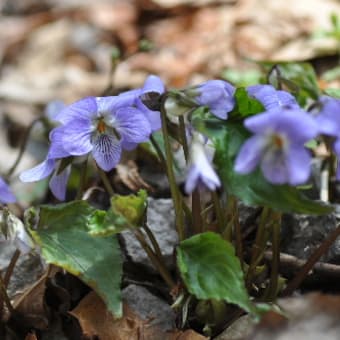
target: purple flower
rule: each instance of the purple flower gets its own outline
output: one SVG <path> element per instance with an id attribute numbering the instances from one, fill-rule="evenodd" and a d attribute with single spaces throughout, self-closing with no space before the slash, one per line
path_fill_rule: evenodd
<path id="1" fill-rule="evenodd" d="M 26 182 L 33 182 L 41 180 L 53 174 L 49 182 L 49 187 L 54 196 L 61 201 L 65 200 L 67 185 L 69 177 L 71 170 L 71 165 L 69 165 L 59 172 L 60 163 L 62 158 L 65 158 L 71 156 L 63 148 L 61 144 L 57 144 L 60 142 L 61 138 L 60 134 L 64 133 L 60 128 L 56 128 L 51 131 L 50 136 L 51 143 L 49 151 L 45 160 L 33 168 L 25 171 L 21 173 L 19 177 L 21 181 Z"/>
<path id="2" fill-rule="evenodd" d="M 199 92 L 195 99 L 198 104 L 204 106 L 208 106 L 212 114 L 216 116 L 221 119 L 227 119 L 229 111 L 232 111 L 235 105 L 235 101 L 234 97 L 235 89 L 232 85 L 225 81 L 221 80 L 210 80 L 203 83 L 196 88 Z"/>
<path id="3" fill-rule="evenodd" d="M 191 164 L 188 172 L 186 181 L 185 186 L 185 191 L 189 194 L 193 192 L 195 188 L 201 186 L 206 187 L 213 192 L 216 188 L 220 187 L 221 183 L 218 177 L 211 164 L 214 152 L 212 145 L 201 135 L 195 132 L 190 146 L 190 150 Z"/>
<path id="4" fill-rule="evenodd" d="M 151 127 L 152 132 L 156 131 L 161 129 L 161 121 L 159 109 L 159 98 L 165 91 L 165 87 L 163 83 L 160 78 L 154 75 L 150 75 L 146 79 L 142 88 L 129 91 L 123 93 L 118 96 L 126 101 L 126 105 L 130 106 L 134 106 L 140 110 L 145 116 L 149 122 Z"/>
<path id="5" fill-rule="evenodd" d="M 3 204 L 14 203 L 16 200 L 15 196 L 14 196 L 9 187 L 4 180 L 0 177 L 0 203 Z"/>
<path id="6" fill-rule="evenodd" d="M 248 94 L 256 99 L 261 102 L 267 111 L 269 110 L 283 108 L 299 109 L 299 106 L 294 97 L 289 93 L 285 91 L 280 90 L 276 90 L 272 85 L 255 85 L 247 87 Z"/>
<path id="7" fill-rule="evenodd" d="M 327 96 L 322 96 L 319 101 L 322 106 L 318 114 L 315 118 L 320 133 L 330 136 L 335 137 L 335 142 L 334 140 L 333 147 L 334 151 L 338 158 L 340 158 L 340 100 Z M 340 179 L 340 167 L 338 161 L 337 172 L 337 176 L 336 174 L 337 179 Z"/>
<path id="8" fill-rule="evenodd" d="M 242 146 L 236 159 L 235 164 L 235 171 L 244 174 L 251 173 L 259 163 L 265 178 L 270 182 L 276 184 L 281 184 L 288 183 L 292 185 L 296 185 L 304 183 L 308 178 L 310 174 L 310 168 L 311 154 L 304 148 L 304 143 L 313 138 L 318 134 L 318 129 L 314 119 L 305 112 L 300 109 L 293 109 L 283 108 L 279 110 L 270 111 L 245 119 L 244 124 L 247 129 L 254 133 Z"/>
<path id="9" fill-rule="evenodd" d="M 127 106 L 130 102 L 130 96 L 116 96 L 112 97 L 89 97 L 81 100 L 65 108 L 57 117 L 57 118 L 63 125 L 55 129 L 57 132 L 54 137 L 55 145 L 54 149 L 50 151 L 50 159 L 60 158 L 60 154 L 66 153 L 73 156 L 79 156 L 86 155 L 91 152 L 98 166 L 104 170 L 109 171 L 115 167 L 120 160 L 122 149 L 131 149 L 131 145 L 134 145 L 146 141 L 149 137 L 151 130 L 150 124 L 142 111 L 135 107 L 131 106 Z"/>
<path id="10" fill-rule="evenodd" d="M 54 196 L 61 201 L 65 200 L 68 179 L 71 171 L 71 165 L 68 166 L 58 174 L 58 170 L 60 165 L 60 160 L 50 158 L 46 158 L 44 161 L 33 168 L 25 171 L 20 174 L 20 180 L 24 182 L 33 182 L 41 180 L 47 177 L 53 173 L 53 174 L 49 182 L 49 187 Z"/>

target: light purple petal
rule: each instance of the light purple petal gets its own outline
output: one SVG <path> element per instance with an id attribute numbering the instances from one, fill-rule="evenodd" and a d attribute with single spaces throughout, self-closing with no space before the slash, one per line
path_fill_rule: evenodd
<path id="1" fill-rule="evenodd" d="M 191 194 L 194 191 L 198 184 L 200 174 L 199 169 L 196 165 L 192 165 L 189 170 L 187 176 L 184 189 L 187 194 Z"/>
<path id="2" fill-rule="evenodd" d="M 93 149 L 92 154 L 97 163 L 99 167 L 105 171 L 110 171 L 119 163 L 121 155 L 121 146 L 120 142 L 116 137 L 112 135 L 100 134 L 93 142 Z"/>
<path id="3" fill-rule="evenodd" d="M 247 174 L 253 171 L 257 166 L 260 162 L 262 155 L 264 149 L 266 145 L 266 138 L 260 135 L 256 135 L 251 137 L 247 140 L 245 142 L 242 146 L 239 152 L 235 161 L 235 165 L 234 169 L 235 171 L 243 174 Z"/>
<path id="4" fill-rule="evenodd" d="M 135 103 L 138 98 L 141 94 L 142 93 L 140 88 L 138 89 L 136 89 L 128 91 L 121 93 L 118 95 L 119 101 L 117 108 L 122 107 L 130 106 L 134 106 Z"/>
<path id="5" fill-rule="evenodd" d="M 92 129 L 90 121 L 82 119 L 78 119 L 68 124 L 63 126 L 62 144 L 67 153 L 77 156 L 78 155 L 82 155 L 86 154 L 92 150 L 91 138 L 93 127 Z"/>
<path id="6" fill-rule="evenodd" d="M 311 164 L 311 156 L 309 152 L 304 148 L 300 146 L 291 145 L 286 155 L 286 159 L 288 171 L 288 183 L 292 185 L 299 185 L 305 183 L 308 179 L 310 175 L 311 169 L 310 162 Z"/>
<path id="7" fill-rule="evenodd" d="M 130 107 L 122 108 L 117 110 L 115 116 L 117 123 L 116 129 L 120 134 L 124 142 L 136 143 L 140 143 L 146 141 L 149 137 L 151 133 L 151 129 L 150 124 L 146 118 L 140 110 Z"/>
<path id="8" fill-rule="evenodd" d="M 319 113 L 315 118 L 317 124 L 319 129 L 319 132 L 327 135 L 334 136 L 339 135 L 340 131 L 340 100 L 331 97 L 323 96 L 320 100 L 322 107 Z"/>
<path id="9" fill-rule="evenodd" d="M 160 112 L 158 111 L 153 111 L 147 108 L 141 101 L 137 101 L 137 108 L 142 112 L 147 119 L 151 127 L 151 131 L 153 132 L 157 131 L 161 129 L 161 119 Z"/>
<path id="10" fill-rule="evenodd" d="M 340 140 L 339 136 L 335 142 L 334 141 L 333 148 L 338 158 L 340 158 Z"/>
<path id="11" fill-rule="evenodd" d="M 271 148 L 266 151 L 262 158 L 261 163 L 261 169 L 263 173 L 265 178 L 270 182 L 274 184 L 283 184 L 289 182 L 289 175 L 286 160 L 285 153 L 280 149 Z"/>
<path id="12" fill-rule="evenodd" d="M 247 91 L 249 95 L 253 97 L 262 103 L 266 110 L 271 110 L 284 107 L 299 108 L 298 104 L 293 96 L 289 93 L 285 91 L 277 90 L 271 85 L 255 85 L 247 87 Z"/>
<path id="13" fill-rule="evenodd" d="M 164 93 L 165 89 L 165 87 L 162 81 L 159 77 L 154 75 L 149 75 L 151 76 L 148 76 L 142 88 L 142 94 L 144 94 L 148 92 L 155 92 L 160 94 Z"/>
<path id="14" fill-rule="evenodd" d="M 260 134 L 275 132 L 282 132 L 296 142 L 303 143 L 315 137 L 318 133 L 318 128 L 314 119 L 302 110 L 293 110 L 281 109 L 278 110 L 267 112 L 245 119 L 244 124 L 246 128 L 255 133 Z"/>
<path id="15" fill-rule="evenodd" d="M 14 196 L 9 187 L 4 180 L 0 177 L 0 203 L 5 204 L 10 203 L 14 203 L 16 200 L 15 196 Z"/>
<path id="16" fill-rule="evenodd" d="M 122 139 L 121 144 L 122 149 L 129 151 L 133 150 L 134 149 L 138 146 L 138 143 L 135 143 L 127 142 L 123 140 Z"/>
<path id="17" fill-rule="evenodd" d="M 108 97 L 96 97 L 96 101 L 98 109 L 98 116 L 101 116 L 106 113 L 114 113 L 115 110 L 119 107 L 128 105 L 133 102 L 132 97 L 128 99 L 128 96 L 110 96 Z"/>
<path id="18" fill-rule="evenodd" d="M 65 200 L 67 185 L 71 170 L 71 165 L 69 165 L 59 174 L 58 175 L 56 170 L 50 180 L 49 185 L 51 191 L 56 198 L 62 201 L 64 201 Z"/>
<path id="19" fill-rule="evenodd" d="M 52 121 L 56 121 L 56 118 L 57 116 L 66 106 L 64 102 L 60 100 L 54 100 L 50 102 L 49 102 L 46 107 L 45 110 L 45 114 L 48 119 Z"/>
<path id="20" fill-rule="evenodd" d="M 65 124 L 79 118 L 90 119 L 96 117 L 97 113 L 97 106 L 96 102 L 95 97 L 87 97 L 76 102 L 68 106 L 64 109 L 58 114 L 56 115 L 55 119 L 61 123 Z"/>
<path id="21" fill-rule="evenodd" d="M 33 182 L 41 180 L 41 179 L 45 178 L 51 174 L 55 167 L 55 160 L 53 159 L 47 159 L 35 167 L 31 169 L 25 171 L 21 173 L 19 177 L 21 181 L 26 182 Z"/>
<path id="22" fill-rule="evenodd" d="M 65 133 L 64 129 L 64 125 L 59 127 L 55 128 L 50 132 L 49 138 L 51 142 L 47 158 L 53 158 L 55 159 L 62 158 L 70 156 L 69 152 L 68 152 L 64 149 L 64 145 L 63 138 Z"/>

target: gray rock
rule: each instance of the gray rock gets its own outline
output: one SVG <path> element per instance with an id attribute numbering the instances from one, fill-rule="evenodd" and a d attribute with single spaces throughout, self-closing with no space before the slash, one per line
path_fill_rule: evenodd
<path id="1" fill-rule="evenodd" d="M 172 199 L 156 199 L 148 198 L 148 210 L 147 214 L 148 226 L 152 231 L 158 243 L 163 255 L 167 266 L 172 267 L 173 265 L 173 256 L 174 248 L 178 243 L 178 238 L 174 222 L 175 218 Z M 146 266 L 153 270 L 155 269 L 152 265 L 147 255 L 131 231 L 125 231 L 121 234 L 125 245 L 127 255 L 134 263 Z"/>
<path id="2" fill-rule="evenodd" d="M 132 284 L 125 288 L 122 292 L 123 300 L 128 303 L 132 310 L 140 317 L 145 320 L 150 320 L 150 324 L 153 326 L 157 326 L 164 331 L 168 331 L 174 329 L 175 323 L 175 314 L 167 302 L 164 301 L 158 297 L 150 293 L 146 288 Z"/>
<path id="3" fill-rule="evenodd" d="M 24 290 L 27 287 L 32 284 L 42 275 L 43 271 L 43 267 L 40 256 L 32 252 L 28 254 L 24 255 L 20 255 L 13 272 L 8 289 L 9 295 L 12 296 L 19 292 Z M 15 250 L 14 245 L 6 242 L 0 242 L 0 270 L 6 269 Z"/>
<path id="4" fill-rule="evenodd" d="M 331 232 L 336 229 L 338 223 L 335 213 L 317 216 L 307 215 L 287 214 L 283 216 L 282 225 L 282 244 L 281 249 L 282 251 L 295 256 L 301 259 L 307 259 Z M 340 264 L 340 238 L 333 243 L 333 244 L 327 253 L 322 257 L 321 261 Z"/>

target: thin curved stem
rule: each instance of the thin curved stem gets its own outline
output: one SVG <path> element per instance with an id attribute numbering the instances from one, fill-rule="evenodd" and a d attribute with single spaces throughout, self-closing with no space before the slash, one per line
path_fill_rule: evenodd
<path id="1" fill-rule="evenodd" d="M 108 192 L 110 196 L 114 196 L 114 191 L 109 179 L 106 173 L 101 168 L 97 166 L 98 172 L 100 176 L 106 190 Z"/>
<path id="2" fill-rule="evenodd" d="M 182 198 L 179 192 L 178 186 L 177 185 L 173 168 L 174 161 L 173 158 L 167 126 L 167 120 L 165 108 L 165 101 L 167 96 L 166 94 L 162 96 L 161 103 L 161 107 L 160 112 L 161 110 L 162 129 L 165 147 L 167 174 L 169 182 L 171 194 L 174 202 L 175 216 L 176 222 L 176 227 L 180 241 L 184 239 L 184 219 L 182 207 Z"/>

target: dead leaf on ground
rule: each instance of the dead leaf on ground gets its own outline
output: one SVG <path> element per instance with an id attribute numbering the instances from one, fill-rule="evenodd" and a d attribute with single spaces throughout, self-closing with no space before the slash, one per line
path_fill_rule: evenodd
<path id="1" fill-rule="evenodd" d="M 140 318 L 134 312 L 127 304 L 123 304 L 123 317 L 120 319 L 115 319 L 107 309 L 103 301 L 95 292 L 91 292 L 86 296 L 70 314 L 75 317 L 78 321 L 86 340 L 97 336 L 101 340 L 132 340 L 136 339 L 169 340 L 203 340 L 207 338 L 191 330 L 183 331 L 174 330 L 173 332 L 162 332 L 159 328 L 150 325 L 148 321 Z"/>

